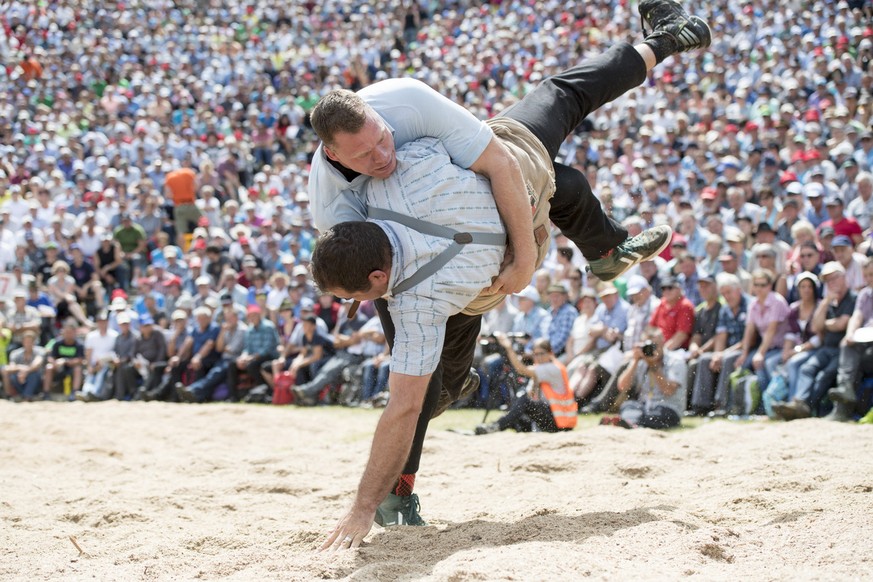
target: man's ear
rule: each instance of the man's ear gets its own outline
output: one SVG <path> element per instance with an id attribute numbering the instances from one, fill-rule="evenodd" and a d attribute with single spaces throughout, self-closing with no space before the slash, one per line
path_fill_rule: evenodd
<path id="1" fill-rule="evenodd" d="M 368 279 L 372 287 L 373 286 L 387 285 L 389 278 L 389 274 L 385 271 L 376 269 L 370 272 L 368 276 Z"/>
<path id="2" fill-rule="evenodd" d="M 323 149 L 328 158 L 332 160 L 332 161 L 339 162 L 339 160 L 335 153 L 325 144 L 323 144 Z"/>

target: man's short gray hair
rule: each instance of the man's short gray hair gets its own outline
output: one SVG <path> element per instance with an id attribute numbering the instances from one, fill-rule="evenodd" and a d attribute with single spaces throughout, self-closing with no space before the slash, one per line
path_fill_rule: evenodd
<path id="1" fill-rule="evenodd" d="M 731 287 L 735 288 L 742 289 L 742 285 L 739 277 L 734 274 L 724 272 L 717 275 L 716 280 L 718 288 L 727 287 Z"/>

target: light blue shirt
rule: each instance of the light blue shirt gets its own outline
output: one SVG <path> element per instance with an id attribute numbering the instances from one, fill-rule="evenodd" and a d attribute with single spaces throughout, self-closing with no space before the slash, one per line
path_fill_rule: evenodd
<path id="1" fill-rule="evenodd" d="M 421 137 L 433 137 L 440 141 L 454 164 L 463 168 L 469 168 L 485 150 L 493 136 L 491 129 L 465 109 L 441 95 L 420 81 L 406 78 L 387 80 L 370 85 L 358 93 L 384 120 L 393 134 L 396 148 Z M 313 158 L 308 187 L 314 223 L 319 230 L 325 230 L 340 222 L 365 220 L 368 216 L 366 197 L 361 188 L 372 178 L 361 175 L 350 182 L 329 162 L 320 144 Z"/>
<path id="2" fill-rule="evenodd" d="M 614 306 L 612 310 L 607 309 L 605 304 L 601 303 L 596 309 L 594 315 L 594 320 L 603 324 L 608 328 L 616 328 L 619 332 L 619 336 L 623 335 L 627 328 L 628 322 L 628 311 L 629 305 L 624 299 L 619 299 Z M 599 349 L 606 349 L 612 344 L 604 338 L 599 338 L 595 346 Z"/>

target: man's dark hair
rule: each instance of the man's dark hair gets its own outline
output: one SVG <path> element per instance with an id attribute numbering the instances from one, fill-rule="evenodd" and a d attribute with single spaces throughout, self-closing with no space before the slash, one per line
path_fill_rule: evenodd
<path id="1" fill-rule="evenodd" d="M 331 91 L 321 98 L 310 113 L 310 123 L 318 136 L 329 148 L 333 143 L 337 133 L 357 133 L 365 124 L 369 107 L 358 95 L 353 92 L 343 89 Z"/>
<path id="2" fill-rule="evenodd" d="M 391 264 L 391 247 L 388 237 L 378 225 L 370 222 L 343 222 L 321 234 L 311 257 L 311 272 L 316 285 L 323 291 L 340 289 L 350 292 L 360 292 L 369 290 L 371 285 L 368 276 L 375 270 L 389 271 Z"/>

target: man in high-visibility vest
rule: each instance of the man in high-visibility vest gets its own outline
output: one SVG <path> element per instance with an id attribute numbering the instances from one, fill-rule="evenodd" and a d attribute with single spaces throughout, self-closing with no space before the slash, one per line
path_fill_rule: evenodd
<path id="1" fill-rule="evenodd" d="M 566 368 L 554 355 L 549 341 L 543 338 L 535 341 L 533 347 L 534 364 L 530 366 L 525 365 L 516 353 L 509 338 L 502 334 L 494 334 L 498 341 L 506 352 L 508 361 L 519 374 L 532 378 L 531 388 L 515 402 L 508 412 L 496 422 L 477 426 L 475 432 L 479 435 L 492 433 L 512 428 L 519 432 L 531 432 L 535 427 L 542 432 L 554 432 L 572 430 L 577 424 L 577 404 L 573 393 L 569 388 L 569 380 Z"/>

